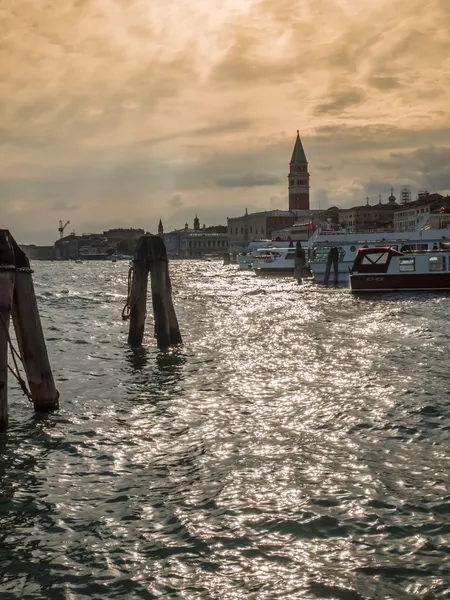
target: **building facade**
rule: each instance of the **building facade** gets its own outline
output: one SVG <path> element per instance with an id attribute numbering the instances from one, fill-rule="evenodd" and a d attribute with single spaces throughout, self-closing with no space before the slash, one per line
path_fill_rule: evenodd
<path id="1" fill-rule="evenodd" d="M 221 255 L 228 252 L 228 237 L 227 233 L 217 233 L 201 230 L 192 232 L 181 238 L 180 257 L 185 258 L 200 258 L 206 255 Z"/>
<path id="2" fill-rule="evenodd" d="M 246 213 L 240 217 L 228 218 L 228 237 L 230 252 L 239 252 L 245 249 L 248 245 L 250 241 L 271 239 L 274 231 L 280 230 L 293 225 L 298 220 L 299 215 L 296 211 L 278 210 L 273 210 L 254 213 Z"/>
<path id="3" fill-rule="evenodd" d="M 349 231 L 367 232 L 386 231 L 394 231 L 394 215 L 399 208 L 392 190 L 387 203 L 383 204 L 380 197 L 379 203 L 375 205 L 370 205 L 368 197 L 366 205 L 357 206 L 352 208 L 339 210 L 339 217 L 341 225 Z"/>
<path id="4" fill-rule="evenodd" d="M 394 213 L 394 227 L 396 231 L 410 231 L 419 230 L 427 224 L 430 219 L 430 226 L 433 226 L 431 220 L 431 213 L 437 214 L 450 208 L 450 196 L 445 197 L 438 193 L 428 194 L 422 193 L 417 200 L 411 202 L 403 205 Z M 435 222 L 437 217 L 434 217 Z M 439 224 L 439 219 L 437 221 Z"/>
<path id="5" fill-rule="evenodd" d="M 227 227 L 222 225 L 206 227 L 204 224 L 200 229 L 200 222 L 197 215 L 194 220 L 194 227 L 190 229 L 187 223 L 183 229 L 176 230 L 166 233 L 162 233 L 166 248 L 169 257 L 198 258 L 208 254 L 213 254 L 220 255 L 228 252 L 228 238 Z"/>
<path id="6" fill-rule="evenodd" d="M 289 202 L 289 210 L 296 210 L 309 211 L 310 207 L 310 176 L 308 170 L 308 164 L 299 134 L 297 130 L 297 137 L 295 143 L 293 152 L 290 163 L 290 168 L 288 178 Z"/>

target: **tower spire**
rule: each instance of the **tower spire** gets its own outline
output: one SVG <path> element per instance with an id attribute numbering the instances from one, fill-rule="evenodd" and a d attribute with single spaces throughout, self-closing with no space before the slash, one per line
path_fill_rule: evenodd
<path id="1" fill-rule="evenodd" d="M 158 235 L 162 236 L 164 232 L 162 221 L 161 218 L 158 225 Z"/>
<path id="2" fill-rule="evenodd" d="M 288 177 L 289 201 L 289 210 L 300 210 L 309 211 L 310 207 L 309 190 L 309 181 L 308 164 L 305 152 L 301 140 L 299 131 L 298 129 L 290 164 L 290 171 Z"/>

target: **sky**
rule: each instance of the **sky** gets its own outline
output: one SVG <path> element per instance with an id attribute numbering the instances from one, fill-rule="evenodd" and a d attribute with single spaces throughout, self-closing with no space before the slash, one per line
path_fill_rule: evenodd
<path id="1" fill-rule="evenodd" d="M 363 204 L 367 195 L 374 204 L 381 193 L 386 202 L 392 185 L 398 197 L 401 185 L 410 185 L 414 194 L 420 189 L 450 194 L 450 0 L 88 0 L 0 0 L 0 197 L 1 223 L 22 243 L 51 244 L 58 236 L 58 222 L 70 220 L 69 229 L 78 233 L 102 231 L 112 227 L 140 227 L 154 233 L 161 217 L 166 231 L 192 222 L 196 213 L 205 225 L 226 223 L 226 218 L 248 212 L 288 207 L 287 173 L 297 129 L 301 135 L 311 174 L 311 208 Z"/>

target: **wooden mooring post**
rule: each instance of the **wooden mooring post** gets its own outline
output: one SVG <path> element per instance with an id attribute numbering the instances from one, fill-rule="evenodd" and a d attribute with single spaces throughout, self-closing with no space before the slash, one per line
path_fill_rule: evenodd
<path id="1" fill-rule="evenodd" d="M 324 279 L 324 284 L 328 285 L 330 277 L 331 271 L 331 267 L 333 267 L 334 281 L 333 281 L 336 286 L 339 282 L 338 270 L 339 254 L 339 249 L 336 247 L 332 247 L 330 250 L 328 255 L 326 267 Z"/>
<path id="2" fill-rule="evenodd" d="M 127 305 L 130 315 L 124 314 L 123 319 L 130 318 L 128 342 L 132 347 L 139 347 L 142 343 L 145 327 L 148 280 L 148 276 L 150 273 L 152 303 L 155 326 L 155 337 L 160 348 L 165 348 L 175 344 L 180 344 L 182 340 L 172 298 L 172 289 L 168 265 L 167 252 L 163 241 L 160 236 L 146 235 L 139 239 L 135 252 L 128 300 Z"/>
<path id="3" fill-rule="evenodd" d="M 224 253 L 223 258 L 223 266 L 227 266 L 231 264 L 231 257 L 229 253 Z"/>
<path id="4" fill-rule="evenodd" d="M 52 411 L 59 408 L 59 394 L 56 388 L 49 360 L 36 299 L 29 259 L 12 238 L 15 257 L 15 264 L 16 268 L 12 315 L 18 345 L 35 410 L 40 411 Z"/>
<path id="5" fill-rule="evenodd" d="M 0 230 L 0 430 L 6 429 L 8 423 L 8 347 L 9 325 L 11 313 L 14 288 L 15 274 L 15 264 L 14 253 L 10 239 L 9 232 L 5 230 Z"/>
<path id="6" fill-rule="evenodd" d="M 294 277 L 299 284 L 301 284 L 303 278 L 306 265 L 306 257 L 305 250 L 302 248 L 300 240 L 296 243 L 294 274 Z"/>
<path id="7" fill-rule="evenodd" d="M 55 386 L 49 362 L 35 295 L 30 264 L 28 259 L 7 230 L 0 230 L 0 429 L 7 427 L 8 419 L 7 376 L 9 370 L 15 375 L 22 389 L 33 403 L 36 411 L 47 411 L 59 408 L 59 394 Z M 10 318 L 12 314 L 20 355 L 13 347 L 9 331 Z M 22 363 L 27 377 L 29 390 L 18 371 L 17 356 Z M 16 367 L 15 371 L 8 366 L 8 347 L 10 347 L 13 361 Z"/>

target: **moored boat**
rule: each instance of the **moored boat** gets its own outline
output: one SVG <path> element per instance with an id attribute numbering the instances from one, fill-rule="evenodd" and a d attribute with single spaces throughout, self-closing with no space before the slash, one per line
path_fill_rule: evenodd
<path id="1" fill-rule="evenodd" d="M 253 263 L 253 270 L 256 275 L 293 275 L 295 264 L 295 248 L 293 247 L 283 248 L 270 247 L 257 250 L 254 254 Z"/>
<path id="2" fill-rule="evenodd" d="M 354 262 L 359 248 L 366 247 L 388 246 L 399 251 L 406 250 L 431 250 L 438 247 L 441 241 L 450 240 L 450 229 L 429 229 L 424 231 L 402 232 L 350 233 L 343 231 L 321 231 L 314 242 L 312 256 L 310 261 L 315 283 L 324 283 L 328 255 L 331 248 L 336 246 L 339 250 L 338 279 L 340 283 L 349 283 L 349 270 Z"/>
<path id="3" fill-rule="evenodd" d="M 360 248 L 350 271 L 350 284 L 352 292 L 357 293 L 403 291 L 427 291 L 450 290 L 450 244 L 440 244 L 439 248 L 428 250 L 410 250 L 400 251 L 388 246 L 383 246 L 368 248 Z"/>

